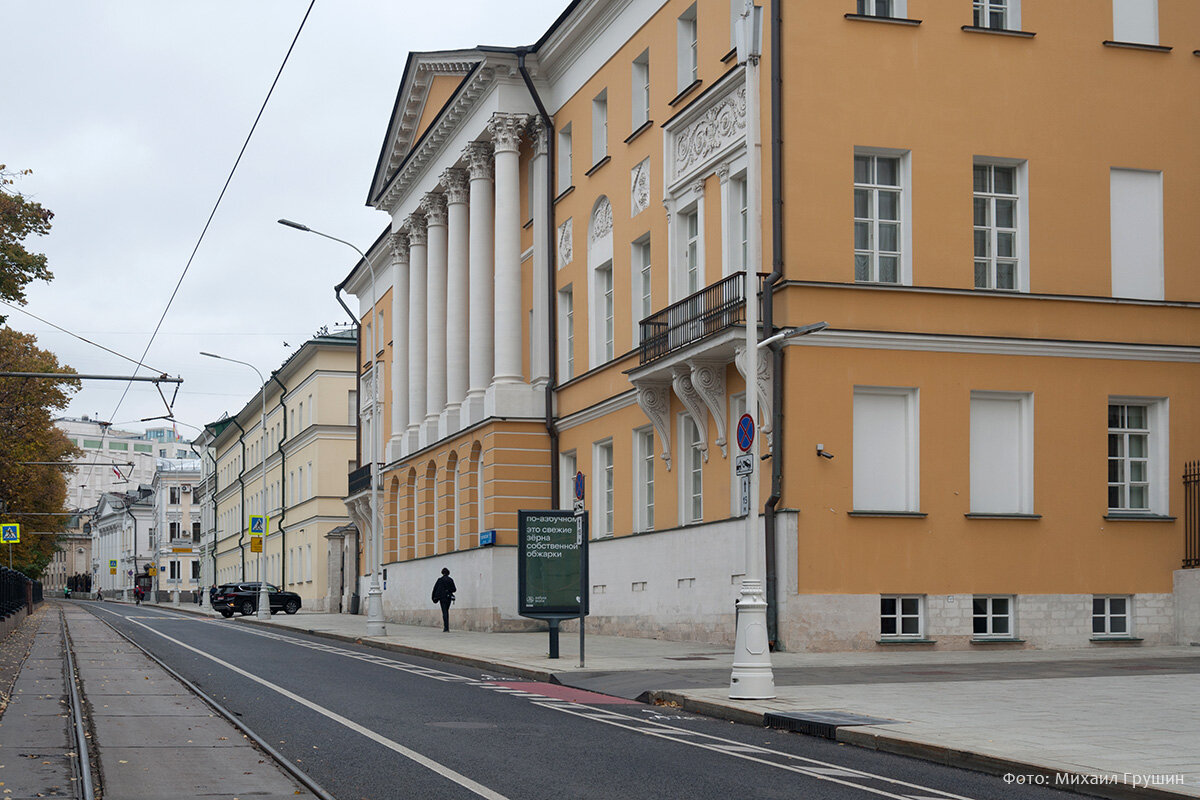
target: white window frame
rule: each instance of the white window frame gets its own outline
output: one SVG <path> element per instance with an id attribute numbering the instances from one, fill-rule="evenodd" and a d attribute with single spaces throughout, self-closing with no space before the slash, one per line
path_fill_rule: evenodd
<path id="1" fill-rule="evenodd" d="M 634 477 L 633 486 L 635 515 L 634 520 L 634 532 L 654 531 L 655 488 L 654 484 L 655 452 L 654 431 L 652 425 L 633 430 L 633 456 L 634 460 L 632 473 Z"/>
<path id="2" fill-rule="evenodd" d="M 576 450 L 560 452 L 559 461 L 560 468 L 559 473 L 559 507 L 566 509 L 572 508 L 574 503 L 574 477 L 578 470 L 578 462 Z"/>
<path id="3" fill-rule="evenodd" d="M 907 14 L 907 0 L 858 0 L 856 8 L 859 15 L 889 18 L 905 18 Z"/>
<path id="4" fill-rule="evenodd" d="M 569 380 L 575 376 L 574 341 L 574 306 L 573 287 L 569 284 L 558 291 L 558 299 L 559 333 L 558 337 L 559 347 L 559 361 L 558 368 L 560 381 Z"/>
<path id="5" fill-rule="evenodd" d="M 1016 598 L 1012 595 L 973 595 L 972 600 L 972 634 L 974 639 L 1016 639 Z M 1007 605 L 1007 611 L 1003 613 L 996 613 L 996 601 L 1004 601 Z M 1003 618 L 1007 630 L 997 630 L 997 622 Z M 976 629 L 982 620 L 984 631 Z"/>
<path id="6" fill-rule="evenodd" d="M 610 537 L 614 534 L 615 520 L 615 469 L 613 439 L 609 438 L 593 444 L 593 493 L 595 502 L 591 525 L 593 533 L 592 539 Z"/>
<path id="7" fill-rule="evenodd" d="M 592 302 L 589 317 L 589 332 L 591 356 L 590 367 L 595 368 L 612 360 L 615 356 L 615 305 L 613 263 L 611 259 L 599 265 L 592 270 L 591 298 Z"/>
<path id="8" fill-rule="evenodd" d="M 693 4 L 677 18 L 677 91 L 682 91 L 696 81 L 698 77 L 698 32 L 697 5 Z"/>
<path id="9" fill-rule="evenodd" d="M 573 165 L 572 138 L 572 125 L 568 123 L 558 130 L 558 138 L 556 152 L 557 162 L 557 192 L 561 194 L 573 185 L 572 173 Z"/>
<path id="10" fill-rule="evenodd" d="M 970 511 L 976 514 L 1034 514 L 1034 402 L 1032 392 L 973 391 L 970 396 L 971 407 L 970 466 Z M 1011 507 L 1003 507 L 986 500 L 987 493 L 979 483 L 988 477 L 985 471 L 986 463 L 996 460 L 996 454 L 987 452 L 989 435 L 996 432 L 977 415 L 978 404 L 990 402 L 1014 403 L 1016 407 L 1017 430 L 1007 431 L 1001 438 L 1016 448 L 1014 467 L 1016 474 L 1011 476 L 1011 492 L 1017 500 Z"/>
<path id="11" fill-rule="evenodd" d="M 909 513 L 919 513 L 920 492 L 919 479 L 919 389 L 912 387 L 856 386 L 852 389 L 854 393 L 853 477 L 854 510 L 858 512 Z M 874 443 L 865 439 L 865 428 L 860 428 L 860 418 L 859 399 L 873 396 L 901 397 L 904 401 L 902 438 L 904 450 L 900 466 L 904 473 L 899 478 L 903 486 L 903 500 L 901 507 L 883 508 L 873 508 L 860 505 L 860 487 L 867 485 L 875 476 L 876 455 Z"/>
<path id="12" fill-rule="evenodd" d="M 1028 180 L 1027 160 L 992 157 L 975 157 L 972 170 L 973 190 L 973 213 L 974 231 L 978 233 L 987 232 L 987 253 L 980 255 L 977 243 L 975 247 L 974 263 L 987 263 L 987 286 L 979 286 L 977 278 L 973 278 L 973 286 L 979 290 L 1030 292 L 1030 270 Z M 1014 172 L 1014 194 L 994 192 L 995 167 L 1012 168 Z M 1004 201 L 1014 202 L 1013 227 L 1001 227 L 996 224 L 996 205 Z M 1013 263 L 1014 278 L 1012 287 L 997 288 L 997 263 L 1002 262 Z M 1001 234 L 1012 234 L 1014 241 L 1011 256 L 998 257 L 998 245 Z M 988 168 L 988 191 L 979 191 L 974 188 L 975 168 Z M 987 219 L 982 226 L 975 214 L 975 206 L 981 202 L 986 203 Z"/>
<path id="13" fill-rule="evenodd" d="M 682 290 L 682 297 L 686 297 L 704 288 L 704 268 L 703 223 L 699 205 L 695 205 L 680 213 L 679 235 L 681 240 L 680 252 L 680 275 Z M 694 220 L 696 230 L 691 229 Z"/>
<path id="14" fill-rule="evenodd" d="M 872 177 L 870 182 L 861 184 L 854 180 L 854 192 L 865 190 L 870 195 L 867 216 L 861 217 L 853 210 L 855 223 L 868 223 L 871 237 L 864 248 L 855 247 L 855 260 L 854 281 L 865 283 L 883 283 L 889 285 L 913 285 L 913 253 L 912 162 L 911 150 L 870 147 L 855 147 L 852 168 L 856 168 L 856 160 L 861 157 L 872 159 Z M 877 246 L 880 220 L 878 200 L 880 191 L 894 191 L 899 193 L 898 220 L 885 220 L 885 223 L 898 222 L 898 251 L 880 251 Z M 877 184 L 875 173 L 878 158 L 898 158 L 898 186 Z M 880 281 L 878 260 L 881 253 L 898 257 L 896 281 Z M 860 281 L 858 277 L 857 261 L 859 256 L 867 256 L 869 260 L 869 279 Z M 857 194 L 852 194 L 852 199 L 857 201 Z M 857 224 L 852 231 L 857 236 Z"/>
<path id="15" fill-rule="evenodd" d="M 925 635 L 925 620 L 926 604 L 924 595 L 880 595 L 880 638 L 886 640 L 923 639 Z M 916 620 L 916 631 L 904 632 L 904 620 Z M 894 632 L 885 632 L 889 619 L 894 625 Z M 894 608 L 890 613 L 885 610 L 889 601 L 894 601 Z M 912 613 L 912 605 L 915 600 L 916 612 Z"/>
<path id="16" fill-rule="evenodd" d="M 635 310 L 632 321 L 632 341 L 640 343 L 641 339 L 640 321 L 653 314 L 651 235 L 648 233 L 631 243 L 631 287 L 633 287 L 633 302 Z"/>
<path id="17" fill-rule="evenodd" d="M 993 30 L 1011 30 L 1015 31 L 1021 29 L 1021 0 L 973 0 L 973 26 Z M 993 25 L 992 20 L 998 17 L 1000 24 Z"/>
<path id="18" fill-rule="evenodd" d="M 595 166 L 608 155 L 608 103 L 607 88 L 593 98 L 592 105 L 592 162 Z"/>
<path id="19" fill-rule="evenodd" d="M 1113 41 L 1154 45 L 1160 45 L 1159 32 L 1160 34 L 1158 0 L 1112 0 L 1113 26 Z"/>
<path id="20" fill-rule="evenodd" d="M 649 49 L 646 49 L 633 60 L 631 67 L 631 120 L 632 130 L 636 130 L 650 120 L 650 78 Z"/>
<path id="21" fill-rule="evenodd" d="M 1093 637 L 1114 638 L 1133 638 L 1133 597 L 1129 595 L 1093 595 L 1092 602 L 1091 617 L 1092 623 L 1091 628 Z M 1119 601 L 1124 609 L 1123 613 L 1113 613 L 1114 601 Z M 1114 622 L 1122 618 L 1124 630 L 1114 630 Z M 1096 630 L 1099 621 L 1101 630 Z"/>
<path id="22" fill-rule="evenodd" d="M 679 499 L 679 521 L 681 525 L 701 523 L 704 519 L 703 496 L 703 453 L 699 448 L 700 440 L 697 424 L 688 413 L 682 412 L 678 418 L 680 468 L 678 493 Z"/>
<path id="23" fill-rule="evenodd" d="M 1147 428 L 1108 427 L 1109 447 L 1109 487 L 1120 486 L 1124 488 L 1123 495 L 1127 503 L 1130 484 L 1146 485 L 1147 508 L 1114 507 L 1109 504 L 1108 515 L 1124 515 L 1169 516 L 1169 404 L 1167 398 L 1157 397 L 1109 396 L 1108 401 L 1109 414 L 1113 406 L 1137 406 L 1145 409 Z M 1123 469 L 1119 480 L 1112 480 L 1111 465 L 1113 458 L 1111 436 L 1121 435 L 1126 446 L 1130 435 L 1143 435 L 1147 438 L 1147 454 L 1143 459 L 1129 456 L 1127 447 L 1120 456 Z M 1129 467 L 1134 460 L 1145 463 L 1145 481 L 1129 481 Z"/>

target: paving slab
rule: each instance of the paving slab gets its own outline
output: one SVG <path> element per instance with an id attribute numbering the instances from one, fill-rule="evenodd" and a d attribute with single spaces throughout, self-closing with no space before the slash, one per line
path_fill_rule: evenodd
<path id="1" fill-rule="evenodd" d="M 149 798 L 170 798 L 176 800 L 207 797 L 252 797 L 257 800 L 312 798 L 310 793 L 293 780 L 282 781 L 280 769 L 249 745 L 231 748 L 198 748 L 173 746 L 105 747 L 101 763 L 105 800 L 145 800 Z"/>

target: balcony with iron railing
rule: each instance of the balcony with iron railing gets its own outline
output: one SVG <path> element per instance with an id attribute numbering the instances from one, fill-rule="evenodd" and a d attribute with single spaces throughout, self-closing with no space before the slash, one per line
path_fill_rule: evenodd
<path id="1" fill-rule="evenodd" d="M 348 480 L 348 488 L 347 495 L 351 496 L 370 489 L 371 485 L 371 466 L 369 463 L 353 470 L 349 473 Z"/>
<path id="2" fill-rule="evenodd" d="M 641 365 L 647 364 L 745 321 L 745 273 L 738 271 L 662 309 L 639 322 L 640 341 L 639 352 Z M 761 289 L 765 275 L 760 273 L 757 277 L 761 320 Z"/>

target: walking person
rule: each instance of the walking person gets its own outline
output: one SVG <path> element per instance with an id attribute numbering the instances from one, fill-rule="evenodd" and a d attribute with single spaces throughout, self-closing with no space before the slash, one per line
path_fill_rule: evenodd
<path id="1" fill-rule="evenodd" d="M 456 586 L 449 574 L 448 568 L 442 568 L 441 577 L 437 579 L 433 588 L 432 595 L 433 602 L 441 606 L 443 625 L 443 632 L 449 632 L 449 609 L 455 598 Z"/>
<path id="2" fill-rule="evenodd" d="M 140 606 L 143 598 L 144 593 L 144 589 L 139 585 L 135 587 L 134 591 L 135 601 L 135 605 Z"/>

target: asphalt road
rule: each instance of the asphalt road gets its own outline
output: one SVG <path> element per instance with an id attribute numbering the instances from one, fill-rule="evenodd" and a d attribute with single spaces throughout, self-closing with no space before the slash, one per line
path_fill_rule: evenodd
<path id="1" fill-rule="evenodd" d="M 530 683 L 510 677 L 303 635 L 279 632 L 226 619 L 210 619 L 146 607 L 106 604 L 92 608 L 99 615 L 205 691 L 339 800 L 403 798 L 509 798 L 513 800 L 596 798 L 857 798 L 1009 800 L 1078 797 L 1042 787 L 1013 785 L 995 777 L 795 734 L 729 723 L 560 686 Z"/>

